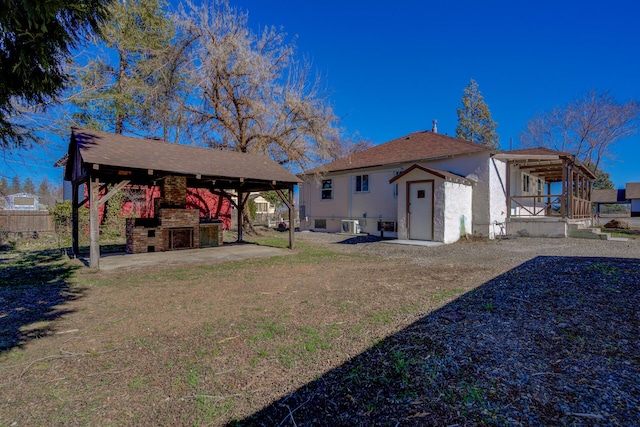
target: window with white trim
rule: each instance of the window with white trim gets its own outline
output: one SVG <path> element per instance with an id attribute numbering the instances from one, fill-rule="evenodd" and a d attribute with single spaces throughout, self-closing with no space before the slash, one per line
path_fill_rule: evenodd
<path id="1" fill-rule="evenodd" d="M 332 195 L 332 179 L 324 179 L 326 180 L 322 180 L 321 199 L 324 200 L 330 200 L 333 198 Z"/>
<path id="2" fill-rule="evenodd" d="M 370 175 L 367 174 L 363 175 L 359 175 L 355 177 L 355 192 L 368 192 L 369 190 L 369 176 Z"/>

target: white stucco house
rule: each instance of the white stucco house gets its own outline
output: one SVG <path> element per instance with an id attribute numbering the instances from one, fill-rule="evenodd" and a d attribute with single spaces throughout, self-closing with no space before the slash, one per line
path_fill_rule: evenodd
<path id="1" fill-rule="evenodd" d="M 299 177 L 304 181 L 300 188 L 299 205 L 301 230 L 354 233 L 359 232 L 403 239 L 453 243 L 469 233 L 492 237 L 510 231 L 530 235 L 568 235 L 567 219 L 574 220 L 581 215 L 572 215 L 589 207 L 583 218 L 590 218 L 590 203 L 583 203 L 594 176 L 570 155 L 542 148 L 499 153 L 494 149 L 430 131 L 416 132 L 343 158 L 306 172 Z M 563 182 L 561 195 L 552 195 L 551 182 Z M 575 196 L 567 196 L 573 188 Z M 573 185 L 565 184 L 570 178 Z"/>

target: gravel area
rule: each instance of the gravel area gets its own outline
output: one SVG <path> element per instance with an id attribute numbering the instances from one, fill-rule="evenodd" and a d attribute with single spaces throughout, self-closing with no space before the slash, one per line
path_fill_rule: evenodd
<path id="1" fill-rule="evenodd" d="M 360 355 L 246 420 L 248 425 L 412 425 L 514 425 L 626 426 L 640 425 L 640 241 L 612 242 L 594 240 L 521 238 L 498 241 L 468 241 L 434 248 L 394 245 L 372 238 L 320 233 L 300 233 L 300 240 L 330 243 L 334 249 L 378 255 L 390 259 L 406 259 L 425 267 L 424 274 L 429 275 L 429 268 L 449 263 L 451 269 L 461 268 L 459 263 L 477 268 L 498 263 L 504 267 L 504 272 L 434 312 L 419 314 L 414 322 Z"/>

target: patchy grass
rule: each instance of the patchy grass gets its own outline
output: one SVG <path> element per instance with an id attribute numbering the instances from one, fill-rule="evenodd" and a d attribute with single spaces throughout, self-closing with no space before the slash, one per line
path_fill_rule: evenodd
<path id="1" fill-rule="evenodd" d="M 500 392 L 501 376 L 485 382 L 473 369 L 474 363 L 489 363 L 498 348 L 461 345 L 456 341 L 464 330 L 438 312 L 463 299 L 469 328 L 502 315 L 516 304 L 527 304 L 528 296 L 523 293 L 484 295 L 469 291 L 506 272 L 505 261 L 489 265 L 485 256 L 490 245 L 493 258 L 499 249 L 496 243 L 475 242 L 460 248 L 478 247 L 479 259 L 465 252 L 465 265 L 439 264 L 419 265 L 411 248 L 389 247 L 406 255 L 383 258 L 351 245 L 349 252 L 328 244 L 297 240 L 295 250 L 284 256 L 218 264 L 144 269 L 108 273 L 80 268 L 56 252 L 0 252 L 0 304 L 4 348 L 0 352 L 0 425 L 96 424 L 101 425 L 218 425 L 393 424 L 437 424 L 433 415 L 455 414 L 448 424 L 505 424 L 508 420 L 501 411 L 514 399 Z M 553 337 L 572 352 L 586 355 L 598 330 L 576 326 L 583 305 L 591 300 L 581 300 L 571 288 L 550 289 L 546 299 L 532 299 L 542 312 L 526 319 L 539 319 L 563 325 L 554 336 L 533 337 L 554 344 L 553 351 L 563 352 Z M 604 296 L 629 300 L 627 279 L 633 271 L 633 265 L 623 267 L 604 261 L 594 261 L 585 269 Z M 621 335 L 598 350 L 606 367 L 626 366 L 631 342 Z M 253 239 L 256 244 L 284 247 L 289 242 L 286 234 Z M 505 250 L 512 267 L 528 259 Z M 531 419 L 561 425 L 567 419 L 550 417 Z M 491 342 L 509 346 L 511 337 L 504 333 Z M 580 275 L 570 271 L 554 277 L 564 281 Z M 548 368 L 540 359 L 531 359 L 539 373 Z M 553 313 L 550 301 L 558 301 L 563 309 Z M 490 332 L 479 328 L 476 338 Z"/>

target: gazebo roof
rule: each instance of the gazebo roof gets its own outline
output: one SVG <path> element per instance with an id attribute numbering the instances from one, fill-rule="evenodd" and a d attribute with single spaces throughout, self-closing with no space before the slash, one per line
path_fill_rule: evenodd
<path id="1" fill-rule="evenodd" d="M 267 156 L 227 151 L 168 143 L 160 140 L 144 139 L 73 127 L 65 173 L 65 179 L 70 180 L 84 179 L 88 168 L 104 182 L 118 182 L 126 179 L 134 183 L 144 184 L 168 175 L 179 175 L 186 176 L 191 187 L 211 186 L 213 182 L 219 188 L 253 191 L 257 189 L 267 189 L 272 185 L 276 188 L 286 188 L 290 185 L 300 183 L 299 179 L 285 168 Z"/>

